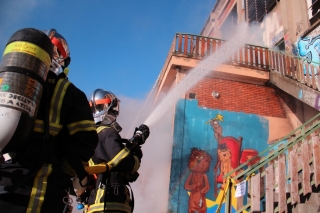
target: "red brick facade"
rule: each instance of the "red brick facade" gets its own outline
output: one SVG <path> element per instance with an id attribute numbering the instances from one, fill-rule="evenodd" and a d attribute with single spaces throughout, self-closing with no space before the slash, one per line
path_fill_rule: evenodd
<path id="1" fill-rule="evenodd" d="M 253 114 L 258 114 L 263 116 L 267 116 L 285 118 L 285 110 L 282 104 L 281 100 L 277 95 L 275 90 L 270 87 L 232 81 L 220 79 L 212 78 L 205 78 L 192 89 L 188 92 L 196 93 L 196 98 L 199 102 L 199 106 L 204 107 L 231 111 L 248 113 Z M 212 91 L 217 91 L 220 95 L 219 99 L 212 96 Z"/>

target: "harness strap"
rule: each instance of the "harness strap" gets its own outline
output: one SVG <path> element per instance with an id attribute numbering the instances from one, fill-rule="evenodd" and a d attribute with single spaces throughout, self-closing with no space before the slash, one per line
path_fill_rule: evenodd
<path id="1" fill-rule="evenodd" d="M 51 99 L 50 104 L 48 115 L 45 116 L 49 119 L 49 134 L 53 136 L 55 136 L 59 133 L 63 126 L 61 125 L 60 124 L 60 117 L 61 109 L 65 94 L 69 85 L 72 84 L 66 79 L 59 79 L 56 86 L 55 87 L 53 95 Z M 36 118 L 34 130 L 36 132 L 44 133 L 45 131 L 45 121 L 37 119 Z"/>
<path id="2" fill-rule="evenodd" d="M 52 122 L 60 122 L 60 113 L 63 99 L 68 86 L 71 84 L 67 79 L 59 79 L 57 84 L 55 87 L 54 93 L 51 99 L 50 110 L 46 109 L 45 112 L 45 121 L 36 120 L 34 131 L 39 132 L 43 132 L 44 134 L 43 143 L 41 148 L 42 150 L 40 162 L 35 168 L 30 169 L 28 173 L 22 176 L 21 179 L 11 186 L 5 186 L 0 188 L 0 193 L 12 193 L 14 192 L 23 185 L 31 178 L 35 176 L 42 167 L 45 160 L 44 158 L 48 158 L 52 155 L 48 153 L 52 152 L 48 145 L 51 141 L 48 135 L 57 135 L 62 128 L 62 126 L 57 130 L 52 132 Z M 47 95 L 45 98 L 46 106 L 48 106 L 48 92 L 47 87 L 43 87 L 45 88 L 44 94 Z M 37 126 L 40 122 L 42 124 L 42 128 L 38 131 L 39 130 Z"/>

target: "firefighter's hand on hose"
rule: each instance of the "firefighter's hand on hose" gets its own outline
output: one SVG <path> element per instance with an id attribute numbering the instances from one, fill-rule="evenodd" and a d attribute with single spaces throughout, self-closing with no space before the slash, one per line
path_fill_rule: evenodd
<path id="1" fill-rule="evenodd" d="M 77 196 L 81 196 L 79 195 L 83 194 L 87 187 L 87 185 L 89 181 L 88 177 L 86 177 L 82 180 L 80 181 L 78 177 L 76 176 L 75 176 L 71 178 L 74 190 Z"/>

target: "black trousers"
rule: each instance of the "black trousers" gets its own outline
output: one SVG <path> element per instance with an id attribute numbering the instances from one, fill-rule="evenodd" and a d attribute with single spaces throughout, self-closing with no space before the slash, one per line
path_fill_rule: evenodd
<path id="1" fill-rule="evenodd" d="M 115 185 L 108 188 L 108 187 L 104 189 L 99 188 L 94 190 L 88 200 L 88 203 L 89 209 L 84 212 L 93 213 L 111 212 L 118 213 L 130 213 L 132 212 L 133 202 L 130 197 L 130 193 L 128 187 L 125 185 Z"/>
<path id="2" fill-rule="evenodd" d="M 63 172 L 60 165 L 53 165 L 49 164 L 44 166 L 24 184 L 13 193 L 4 193 L 0 194 L 0 204 L 1 212 L 16 213 L 62 213 L 65 206 L 64 201 L 67 201 L 67 191 L 70 183 L 70 179 Z M 18 164 L 2 163 L 0 166 L 0 186 L 10 186 L 20 181 L 23 176 L 30 171 Z"/>

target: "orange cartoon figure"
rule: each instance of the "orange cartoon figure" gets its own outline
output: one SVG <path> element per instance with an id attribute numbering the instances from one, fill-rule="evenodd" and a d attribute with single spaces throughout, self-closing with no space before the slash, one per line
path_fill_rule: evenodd
<path id="1" fill-rule="evenodd" d="M 221 143 L 223 144 L 219 144 L 218 149 L 218 166 L 220 166 L 220 174 L 218 177 L 218 182 L 222 183 L 221 184 L 220 188 L 223 190 L 226 182 L 226 179 L 222 177 L 227 174 L 234 169 L 232 166 L 232 154 L 231 150 L 227 147 L 225 143 Z M 231 174 L 231 177 L 235 176 L 233 175 L 235 174 Z"/>
<path id="2" fill-rule="evenodd" d="M 207 211 L 206 200 L 206 194 L 209 190 L 210 186 L 206 172 L 209 170 L 211 161 L 212 159 L 210 155 L 204 151 L 197 148 L 192 148 L 191 153 L 189 157 L 188 167 L 191 172 L 188 177 L 185 183 L 184 188 L 190 191 L 190 194 L 188 206 L 188 213 L 193 213 L 197 212 L 200 213 L 204 213 Z"/>
<path id="3" fill-rule="evenodd" d="M 214 167 L 214 197 L 217 197 L 218 193 L 218 184 L 221 184 L 219 188 L 223 190 L 227 178 L 223 178 L 224 176 L 234 169 L 239 166 L 239 162 L 241 150 L 242 142 L 242 138 L 241 136 L 237 139 L 231 136 L 223 136 L 222 132 L 223 128 L 220 124 L 223 120 L 224 116 L 220 114 L 217 114 L 216 117 L 211 119 L 206 122 L 206 124 L 210 124 L 213 130 L 215 139 L 216 139 L 218 147 L 217 150 L 217 161 Z M 233 176 L 234 174 L 230 175 Z"/>

